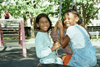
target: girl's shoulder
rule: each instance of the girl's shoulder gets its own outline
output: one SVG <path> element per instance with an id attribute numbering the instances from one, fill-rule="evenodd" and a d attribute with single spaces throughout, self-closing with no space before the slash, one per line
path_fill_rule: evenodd
<path id="1" fill-rule="evenodd" d="M 77 34 L 79 31 L 75 25 L 74 26 L 70 26 L 67 30 L 68 34 L 69 33 Z"/>
<path id="2" fill-rule="evenodd" d="M 42 38 L 43 35 L 39 32 L 38 31 L 35 38 L 35 42 L 36 40 L 37 42 L 41 40 L 42 40 L 43 36 Z"/>
<path id="3" fill-rule="evenodd" d="M 36 39 L 37 37 L 40 38 L 48 35 L 46 34 L 48 33 L 41 32 L 37 32 Z"/>
<path id="4" fill-rule="evenodd" d="M 38 37 L 42 35 L 44 35 L 40 32 L 37 32 L 36 37 Z"/>
<path id="5" fill-rule="evenodd" d="M 75 25 L 73 26 L 68 27 L 67 31 L 68 30 L 75 30 Z"/>

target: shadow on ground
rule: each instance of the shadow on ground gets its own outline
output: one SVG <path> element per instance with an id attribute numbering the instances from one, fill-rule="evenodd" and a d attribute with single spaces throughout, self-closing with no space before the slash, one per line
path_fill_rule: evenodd
<path id="1" fill-rule="evenodd" d="M 33 47 L 29 48 L 31 49 L 27 49 L 27 57 L 23 57 L 22 54 L 21 50 L 22 51 L 21 49 L 17 49 L 7 50 L 4 52 L 0 52 L 0 67 L 37 67 L 38 62 L 39 64 L 38 60 L 40 60 L 36 57 L 35 48 Z"/>
<path id="2" fill-rule="evenodd" d="M 95 46 L 96 50 L 96 57 L 98 58 L 97 61 L 97 62 L 100 67 L 100 47 L 99 46 Z"/>
<path id="3" fill-rule="evenodd" d="M 0 52 L 0 67 L 37 67 L 37 65 L 39 62 L 39 60 L 36 56 L 35 47 L 31 47 L 30 49 L 27 49 L 27 57 L 23 57 L 22 54 L 22 49 L 17 49 L 7 50 L 4 52 Z M 64 54 L 65 56 L 65 54 L 62 49 L 63 48 L 59 48 L 58 53 L 59 53 L 59 57 L 63 58 L 62 57 Z M 98 59 L 98 63 L 100 67 L 100 59 Z M 99 47 L 98 49 L 100 49 Z M 98 50 L 97 52 L 99 52 Z"/>

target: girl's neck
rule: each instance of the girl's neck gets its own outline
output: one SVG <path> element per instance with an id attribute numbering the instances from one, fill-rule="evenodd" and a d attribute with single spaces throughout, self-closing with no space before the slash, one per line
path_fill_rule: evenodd
<path id="1" fill-rule="evenodd" d="M 47 31 L 46 31 L 40 31 L 38 32 L 47 33 Z"/>

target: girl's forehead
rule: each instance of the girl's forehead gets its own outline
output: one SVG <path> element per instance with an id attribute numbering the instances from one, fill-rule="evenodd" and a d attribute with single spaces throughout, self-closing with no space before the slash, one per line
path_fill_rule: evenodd
<path id="1" fill-rule="evenodd" d="M 65 13 L 65 17 L 70 17 L 74 16 L 73 13 L 69 12 L 67 13 Z"/>
<path id="2" fill-rule="evenodd" d="M 43 20 L 48 18 L 44 17 L 41 17 L 40 19 L 44 19 Z"/>
<path id="3" fill-rule="evenodd" d="M 38 20 L 41 21 L 46 21 L 49 20 L 45 17 L 42 17 Z"/>

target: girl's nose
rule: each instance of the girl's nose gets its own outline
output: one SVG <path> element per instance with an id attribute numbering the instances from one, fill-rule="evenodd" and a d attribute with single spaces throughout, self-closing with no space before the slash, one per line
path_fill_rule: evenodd
<path id="1" fill-rule="evenodd" d="M 66 18 L 65 22 L 67 23 L 68 21 Z"/>
<path id="2" fill-rule="evenodd" d="M 67 22 L 68 22 L 68 19 L 64 20 Z"/>
<path id="3" fill-rule="evenodd" d="M 44 25 L 47 25 L 46 21 L 45 23 L 44 21 Z"/>

